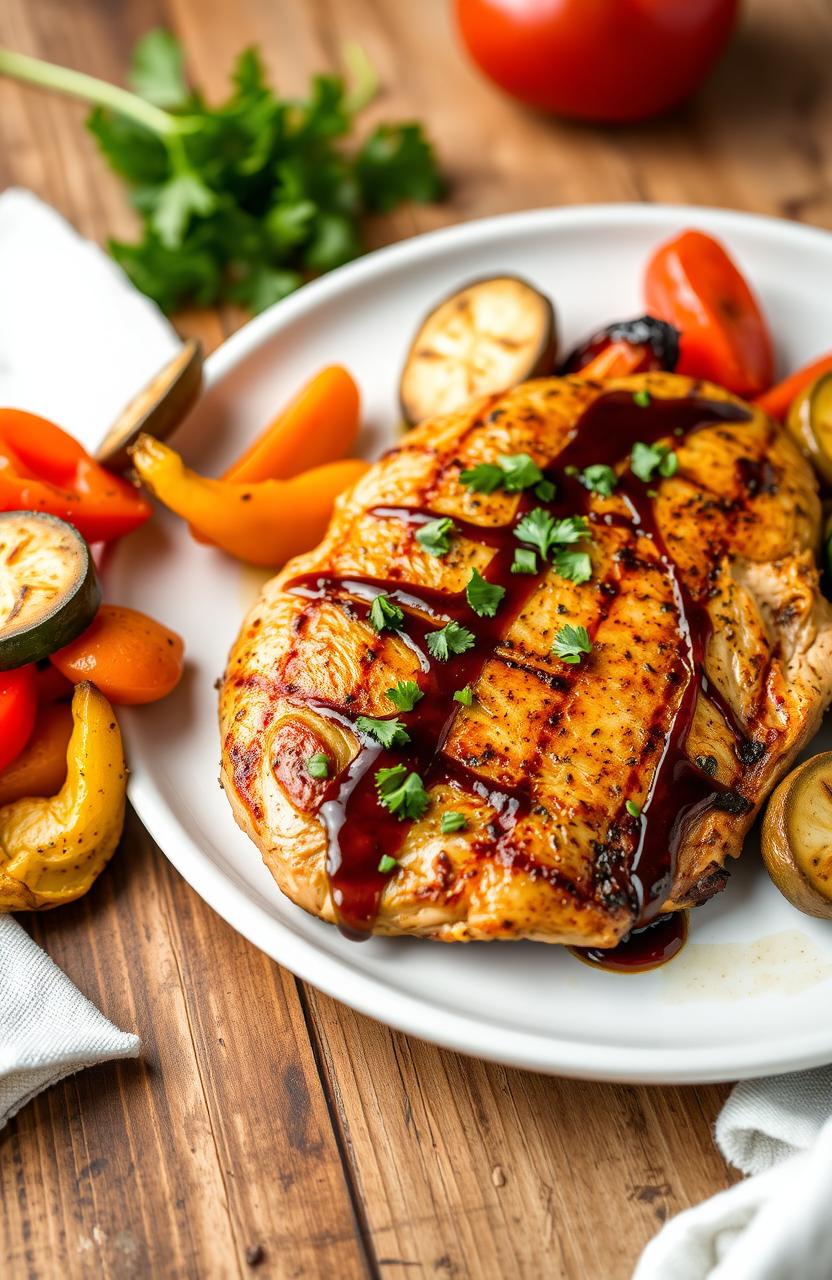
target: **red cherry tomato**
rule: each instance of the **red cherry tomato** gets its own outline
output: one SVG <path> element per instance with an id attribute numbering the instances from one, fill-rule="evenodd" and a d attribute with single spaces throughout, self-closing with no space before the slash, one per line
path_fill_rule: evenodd
<path id="1" fill-rule="evenodd" d="M 36 669 L 33 663 L 23 667 L 0 671 L 0 771 L 20 755 L 27 744 L 34 728 L 37 709 L 37 692 Z"/>
<path id="2" fill-rule="evenodd" d="M 660 247 L 649 262 L 645 278 L 645 297 L 650 313 L 674 325 L 681 333 L 678 372 L 713 381 L 744 397 L 756 396 L 772 385 L 774 368 L 773 349 L 768 326 L 752 290 L 721 244 L 703 233 L 688 230 Z"/>
<path id="3" fill-rule="evenodd" d="M 483 71 L 507 92 L 533 106 L 571 117 L 602 122 L 636 121 L 657 115 L 685 99 L 700 83 L 726 44 L 736 21 L 740 0 L 455 0 L 458 27 L 469 52 Z"/>

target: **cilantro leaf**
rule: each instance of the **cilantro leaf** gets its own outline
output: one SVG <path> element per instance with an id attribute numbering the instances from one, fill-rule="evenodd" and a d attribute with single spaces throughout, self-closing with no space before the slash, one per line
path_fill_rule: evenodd
<path id="1" fill-rule="evenodd" d="M 376 631 L 380 632 L 385 629 L 394 630 L 401 629 L 404 623 L 404 614 L 401 608 L 393 602 L 387 594 L 381 593 L 374 598 L 368 618 Z"/>
<path id="2" fill-rule="evenodd" d="M 591 579 L 592 575 L 591 559 L 588 553 L 559 548 L 554 555 L 552 561 L 554 570 L 560 577 L 569 580 L 578 585 Z"/>
<path id="3" fill-rule="evenodd" d="M 331 761 L 329 756 L 322 752 L 318 752 L 309 757 L 306 763 L 307 772 L 313 778 L 317 780 L 327 779 L 330 775 L 330 769 Z"/>
<path id="4" fill-rule="evenodd" d="M 439 661 L 447 661 L 451 655 L 461 654 L 471 649 L 475 643 L 475 636 L 471 632 L 454 621 L 450 621 L 443 629 L 428 633 L 426 640 L 428 649 L 431 655 Z"/>
<path id="5" fill-rule="evenodd" d="M 365 716 L 359 716 L 356 721 L 356 726 L 358 730 L 376 739 L 381 745 L 387 749 L 398 746 L 403 746 L 410 742 L 410 736 L 399 719 L 381 719 Z"/>
<path id="6" fill-rule="evenodd" d="M 501 467 L 490 463 L 481 463 L 472 468 L 463 470 L 459 477 L 462 484 L 476 492 L 489 494 L 502 487 L 504 480 L 504 474 Z"/>
<path id="7" fill-rule="evenodd" d="M 450 834 L 467 828 L 467 816 L 462 812 L 458 811 L 448 810 L 441 815 L 440 829 L 442 834 Z"/>
<path id="8" fill-rule="evenodd" d="M 406 765 L 401 764 L 386 768 L 380 768 L 375 775 L 375 785 L 379 802 L 400 820 L 421 818 L 428 806 L 429 798 L 419 775 L 408 770 Z"/>
<path id="9" fill-rule="evenodd" d="M 652 398 L 649 392 L 645 390 L 639 390 L 633 394 L 633 400 L 636 405 L 640 407 L 645 408 L 649 406 Z"/>
<path id="10" fill-rule="evenodd" d="M 550 541 L 552 545 L 559 544 L 572 544 L 577 542 L 588 535 L 590 531 L 588 520 L 582 516 L 567 517 L 554 522 L 551 530 Z"/>
<path id="11" fill-rule="evenodd" d="M 397 868 L 399 864 L 395 858 L 387 854 L 383 854 L 378 864 L 378 871 L 383 874 L 387 874 Z"/>
<path id="12" fill-rule="evenodd" d="M 454 692 L 453 697 L 453 701 L 465 706 L 472 706 L 474 699 L 473 691 L 470 685 L 466 685 L 461 689 Z"/>
<path id="13" fill-rule="evenodd" d="M 182 245 L 186 230 L 193 216 L 211 214 L 216 204 L 216 196 L 194 172 L 186 171 L 172 177 L 159 188 L 149 224 L 166 248 L 177 249 Z"/>
<path id="14" fill-rule="evenodd" d="M 535 495 L 540 501 L 547 502 L 551 502 L 555 497 L 557 490 L 556 485 L 551 481 L 547 479 L 543 479 L 533 487 Z"/>
<path id="15" fill-rule="evenodd" d="M 466 597 L 471 608 L 480 616 L 493 617 L 506 593 L 506 588 L 489 582 L 474 568 L 466 588 Z"/>
<path id="16" fill-rule="evenodd" d="M 432 146 L 416 122 L 396 125 L 380 124 L 361 147 L 355 161 L 356 174 L 365 205 L 371 211 L 388 212 L 403 201 L 411 200 L 426 203 L 437 200 L 443 193 L 444 185 L 438 171 Z"/>
<path id="17" fill-rule="evenodd" d="M 586 519 L 580 516 L 563 518 L 556 520 L 544 508 L 534 508 L 519 521 L 515 529 L 515 535 L 519 540 L 535 547 L 545 561 L 553 548 L 558 546 L 576 543 L 588 535 L 589 525 Z"/>
<path id="18" fill-rule="evenodd" d="M 597 493 L 602 496 L 607 497 L 611 496 L 618 484 L 618 478 L 613 468 L 604 464 L 593 464 L 583 469 L 581 473 L 581 482 L 589 491 Z"/>
<path id="19" fill-rule="evenodd" d="M 512 574 L 533 574 L 537 573 L 537 557 L 535 551 L 525 548 L 515 548 L 514 559 L 511 568 Z"/>
<path id="20" fill-rule="evenodd" d="M 510 492 L 522 491 L 544 481 L 543 473 L 528 454 L 522 453 L 515 455 L 499 455 L 498 461 L 504 477 L 503 482 L 505 489 Z"/>
<path id="21" fill-rule="evenodd" d="M 402 712 L 410 712 L 424 695 L 422 691 L 414 681 L 403 681 L 399 680 L 395 686 L 386 690 L 385 696 L 392 702 L 396 709 Z"/>
<path id="22" fill-rule="evenodd" d="M 456 531 L 456 526 L 451 518 L 437 518 L 424 524 L 416 533 L 416 539 L 428 554 L 438 557 L 446 555 L 450 549 L 452 536 Z"/>
<path id="23" fill-rule="evenodd" d="M 641 816 L 641 807 L 635 802 L 628 799 L 625 804 L 626 811 L 631 817 L 638 818 Z"/>
<path id="24" fill-rule="evenodd" d="M 560 628 L 556 634 L 552 648 L 552 654 L 570 665 L 580 663 L 582 655 L 591 653 L 591 644 L 588 633 L 585 627 L 568 624 Z"/>
<path id="25" fill-rule="evenodd" d="M 169 109 L 176 109 L 185 106 L 189 96 L 188 88 L 184 77 L 182 49 L 174 36 L 164 29 L 155 29 L 148 32 L 137 42 L 132 53 L 129 83 L 136 93 L 156 106 Z"/>
<path id="26" fill-rule="evenodd" d="M 644 482 L 648 482 L 653 479 L 656 473 L 667 478 L 675 474 L 678 469 L 678 459 L 676 453 L 664 445 L 648 445 L 638 441 L 633 447 L 630 462 L 633 473 Z"/>

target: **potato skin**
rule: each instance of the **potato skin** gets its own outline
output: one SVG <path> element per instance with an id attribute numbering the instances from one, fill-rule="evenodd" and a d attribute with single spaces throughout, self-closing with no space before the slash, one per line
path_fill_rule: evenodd
<path id="1" fill-rule="evenodd" d="M 790 808 L 800 802 L 802 792 L 818 769 L 826 769 L 832 783 L 832 751 L 810 759 L 788 774 L 780 783 L 772 795 L 766 810 L 762 825 L 761 850 L 764 863 L 772 880 L 784 897 L 803 913 L 822 919 L 832 919 L 832 897 L 827 897 L 814 886 L 796 860 L 788 830 Z"/>

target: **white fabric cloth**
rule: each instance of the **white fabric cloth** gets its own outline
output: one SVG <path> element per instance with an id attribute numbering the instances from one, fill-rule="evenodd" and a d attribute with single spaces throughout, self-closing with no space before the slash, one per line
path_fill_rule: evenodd
<path id="1" fill-rule="evenodd" d="M 751 1177 L 670 1220 L 643 1253 L 632 1280 L 798 1280 L 831 1280 L 832 1266 L 832 1067 L 737 1084 L 718 1118 L 714 1135 L 726 1159 Z"/>
<path id="2" fill-rule="evenodd" d="M 119 268 L 96 246 L 83 239 L 54 211 L 27 192 L 11 188 L 0 197 L 0 405 L 23 408 L 55 420 L 90 449 L 95 447 L 124 404 L 158 371 L 180 345 L 174 331 L 155 306 L 135 290 Z M 40 1090 L 84 1066 L 139 1053 L 139 1037 L 119 1031 L 85 998 L 10 916 L 0 916 L 0 1127 Z"/>

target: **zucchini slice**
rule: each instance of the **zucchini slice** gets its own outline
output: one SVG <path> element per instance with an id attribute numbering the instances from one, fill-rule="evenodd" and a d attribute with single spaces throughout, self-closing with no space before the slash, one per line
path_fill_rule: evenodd
<path id="1" fill-rule="evenodd" d="M 506 390 L 529 378 L 553 372 L 558 347 L 554 313 L 551 301 L 519 277 L 504 275 L 475 281 L 446 298 L 424 320 L 413 341 L 400 380 L 400 397 L 403 414 L 409 424 L 458 410 L 477 396 Z"/>
<path id="2" fill-rule="evenodd" d="M 195 403 L 201 392 L 203 376 L 203 354 L 201 342 L 191 338 L 143 389 L 125 406 L 107 433 L 95 455 L 97 461 L 112 470 L 122 472 L 129 470 L 131 463 L 129 449 L 144 432 L 163 441 L 173 434 Z"/>
<path id="3" fill-rule="evenodd" d="M 72 526 L 57 517 L 41 512 L 13 511 L 0 513 L 0 669 L 10 669 L 44 659 L 79 635 L 92 622 L 101 602 L 101 588 L 87 543 Z"/>

